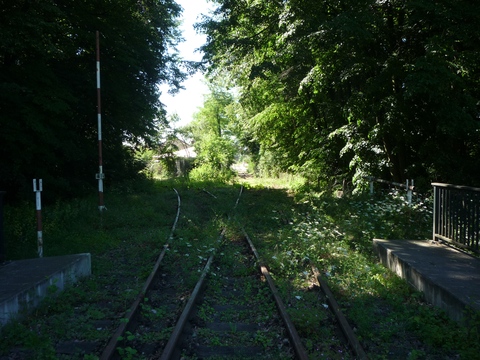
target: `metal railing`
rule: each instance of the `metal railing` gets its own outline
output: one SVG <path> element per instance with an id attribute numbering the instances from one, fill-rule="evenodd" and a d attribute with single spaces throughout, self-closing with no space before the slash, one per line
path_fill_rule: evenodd
<path id="1" fill-rule="evenodd" d="M 480 188 L 461 186 L 439 183 L 432 183 L 434 190 L 433 225 L 433 240 L 441 240 L 453 243 L 461 247 L 467 248 L 475 252 L 480 253 Z"/>
<path id="2" fill-rule="evenodd" d="M 414 180 L 406 180 L 406 183 L 401 183 L 389 181 L 373 177 L 374 176 L 368 176 L 367 179 L 369 180 L 369 184 L 370 194 L 373 195 L 374 191 L 374 182 L 377 182 L 387 184 L 390 186 L 395 186 L 393 187 L 401 188 L 406 190 L 407 200 L 409 207 L 412 203 L 412 196 L 414 188 Z"/>

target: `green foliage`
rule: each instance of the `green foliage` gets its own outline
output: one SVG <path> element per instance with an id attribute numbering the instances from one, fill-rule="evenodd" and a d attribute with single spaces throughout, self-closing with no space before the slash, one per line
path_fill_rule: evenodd
<path id="1" fill-rule="evenodd" d="M 14 207 L 10 206 L 5 206 L 4 211 L 4 223 L 5 249 L 7 258 L 14 259 L 31 258 L 37 256 L 37 251 L 36 244 L 37 240 L 35 231 L 36 227 L 36 218 L 34 214 L 34 208 L 32 203 L 22 203 Z"/>
<path id="2" fill-rule="evenodd" d="M 141 148 L 135 152 L 135 159 L 139 164 L 142 168 L 141 172 L 145 174 L 147 177 L 152 178 L 156 171 L 155 153 L 154 150 L 145 148 Z"/>
<path id="3" fill-rule="evenodd" d="M 225 89 L 223 84 L 219 84 L 217 79 L 217 82 L 213 81 L 209 82 L 209 87 L 210 93 L 205 96 L 203 107 L 194 115 L 194 121 L 191 127 L 193 138 L 196 140 L 204 136 L 214 134 L 219 137 L 222 137 L 222 135 L 230 133 L 228 127 L 233 115 L 231 111 L 231 106 L 234 101 L 232 94 Z"/>
<path id="4" fill-rule="evenodd" d="M 133 347 L 128 347 L 124 348 L 121 347 L 117 348 L 117 350 L 120 355 L 120 356 L 121 359 L 130 360 L 138 358 L 135 356 L 138 352 L 137 350 L 132 348 Z"/>
<path id="5" fill-rule="evenodd" d="M 1 332 L 2 336 L 2 341 L 0 344 L 0 354 L 9 349 L 8 348 L 17 344 L 25 344 L 32 349 L 36 349 L 37 359 L 55 359 L 56 355 L 54 347 L 48 337 L 31 331 L 23 325 L 15 323 L 16 324 L 10 324 L 2 328 Z"/>
<path id="6" fill-rule="evenodd" d="M 197 143 L 198 148 L 198 156 L 197 163 L 200 165 L 191 170 L 189 176 L 194 181 L 229 181 L 234 175 L 234 173 L 230 167 L 233 163 L 235 154 L 235 148 L 230 140 L 214 136 L 204 139 L 201 143 Z"/>
<path id="7" fill-rule="evenodd" d="M 110 197 L 107 209 L 101 217 L 97 209 L 98 198 L 94 197 L 64 201 L 58 201 L 54 204 L 44 206 L 42 211 L 43 223 L 44 256 L 53 256 L 76 253 L 84 253 L 89 252 L 95 254 L 105 251 L 124 239 L 149 237 L 153 235 L 146 230 L 140 235 L 135 234 L 136 230 L 144 226 L 149 227 L 158 221 L 156 211 L 160 211 L 162 204 L 153 198 L 148 201 L 138 199 L 138 194 L 148 194 L 155 190 L 151 181 L 144 180 L 131 183 L 122 183 L 122 187 L 115 187 L 110 190 Z M 5 224 L 4 231 L 6 242 L 6 251 L 7 259 L 20 259 L 36 257 L 37 245 L 35 226 L 35 212 L 31 205 L 25 205 L 13 207 L 9 206 L 5 208 Z M 124 227 L 130 229 L 126 233 Z M 133 212 L 128 211 L 129 207 Z"/>
<path id="8" fill-rule="evenodd" d="M 199 164 L 206 164 L 213 169 L 220 171 L 225 170 L 229 170 L 231 165 L 233 164 L 236 149 L 233 143 L 230 139 L 223 138 L 215 136 L 206 136 L 197 146 L 198 152 L 197 152 Z"/>
<path id="9" fill-rule="evenodd" d="M 167 47 L 173 48 L 179 40 L 177 26 L 181 8 L 173 1 L 139 1 L 129 0 L 103 1 L 51 0 L 36 2 L 7 0 L 3 2 L 0 17 L 0 106 L 2 114 L 0 121 L 0 189 L 8 191 L 8 200 L 23 198 L 31 194 L 31 178 L 43 178 L 45 187 L 50 189 L 45 200 L 52 201 L 56 195 L 71 196 L 93 188 L 98 156 L 97 141 L 95 54 L 95 30 L 100 31 L 103 158 L 107 187 L 113 182 L 135 176 L 139 169 L 134 162 L 134 155 L 123 143 L 148 145 L 166 120 L 159 97 L 158 84 L 166 83 L 175 88 L 184 77 L 175 53 L 167 53 Z"/>
<path id="10" fill-rule="evenodd" d="M 233 178 L 234 174 L 232 170 L 228 169 L 221 170 L 209 164 L 203 164 L 199 166 L 192 169 L 189 175 L 190 180 L 196 182 L 229 182 Z"/>
<path id="11" fill-rule="evenodd" d="M 198 166 L 190 172 L 191 179 L 195 181 L 228 181 L 233 177 L 234 173 L 230 168 L 233 163 L 238 151 L 231 128 L 234 121 L 234 115 L 232 108 L 234 101 L 233 97 L 222 85 L 217 82 L 212 81 L 210 84 L 211 93 L 206 96 L 203 107 L 194 115 L 194 120 L 187 129 L 193 139 L 197 157 L 196 162 Z"/>
<path id="12" fill-rule="evenodd" d="M 361 184 L 361 178 L 367 174 L 402 182 L 407 178 L 414 178 L 419 182 L 446 181 L 478 185 L 478 162 L 480 152 L 478 64 L 480 46 L 472 40 L 478 37 L 478 30 L 472 25 L 479 21 L 480 5 L 469 1 L 426 0 L 390 1 L 331 1 L 290 0 L 245 2 L 217 1 L 217 12 L 198 25 L 210 39 L 203 48 L 206 61 L 212 65 L 212 73 L 224 71 L 237 87 L 242 108 L 238 114 L 245 141 L 250 143 L 254 156 L 260 158 L 267 154 L 282 171 L 288 170 L 305 176 L 311 184 L 330 185 L 346 182 Z"/>

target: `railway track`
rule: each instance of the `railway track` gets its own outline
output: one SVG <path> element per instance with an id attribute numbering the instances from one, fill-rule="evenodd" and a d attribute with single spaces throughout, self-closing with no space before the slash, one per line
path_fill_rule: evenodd
<path id="1" fill-rule="evenodd" d="M 189 301 L 182 314 L 162 355 L 161 360 L 185 358 L 198 359 L 209 358 L 274 359 L 308 359 L 294 326 L 289 317 L 264 266 L 261 273 L 257 267 L 258 260 L 251 243 L 235 235 L 226 236 L 216 256 L 211 256 Z M 275 309 L 276 301 L 279 312 Z"/>
<path id="2" fill-rule="evenodd" d="M 175 189 L 178 199 L 178 211 L 171 232 L 166 243 L 141 291 L 136 298 L 133 304 L 125 314 L 120 325 L 116 330 L 101 355 L 101 360 L 124 358 L 130 358 L 138 354 L 143 358 L 158 358 L 166 344 L 165 340 L 172 330 L 172 326 L 181 312 L 185 300 L 189 295 L 189 291 L 185 290 L 185 279 L 191 277 L 195 269 L 187 269 L 179 264 L 167 263 L 164 267 L 164 259 L 171 248 L 173 237 L 180 214 L 181 197 Z M 234 205 L 234 210 L 238 204 L 244 187 L 242 187 Z M 215 251 L 213 246 L 209 251 Z M 193 246 L 189 242 L 187 246 Z M 203 261 L 207 259 L 199 258 Z M 213 195 L 207 192 L 211 196 Z"/>
<path id="3" fill-rule="evenodd" d="M 157 318 L 156 328 L 161 328 L 168 328 L 168 319 L 164 320 L 163 314 L 155 309 L 162 306 L 172 312 L 176 306 L 175 301 L 168 295 L 173 295 L 169 290 L 175 287 L 177 283 L 183 281 L 173 274 L 160 274 L 162 262 L 167 252 L 178 222 L 181 210 L 181 196 L 175 188 L 178 203 L 176 215 L 169 235 L 161 253 L 158 257 L 156 262 L 141 291 L 136 298 L 132 305 L 126 313 L 120 325 L 114 333 L 101 355 L 100 359 L 112 359 L 122 357 L 128 357 L 128 353 L 132 355 L 138 351 L 132 347 L 122 347 L 123 343 L 131 337 L 132 331 L 141 331 L 142 327 L 141 323 L 147 323 Z M 153 353 L 156 351 L 155 347 L 150 347 L 149 352 Z M 154 334 L 156 329 L 152 328 L 148 330 Z M 168 277 L 168 282 L 162 279 L 162 277 Z"/>
<path id="4" fill-rule="evenodd" d="M 325 358 L 310 344 L 308 330 L 297 331 L 295 324 L 299 322 L 299 315 L 290 302 L 284 304 L 281 293 L 277 290 L 267 264 L 262 260 L 250 237 L 239 223 L 224 210 L 219 217 L 220 234 L 211 241 L 211 246 L 201 252 L 195 266 L 186 266 L 178 255 L 181 249 L 190 251 L 193 257 L 195 243 L 194 232 L 187 238 L 180 238 L 175 235 L 181 212 L 181 195 L 176 191 L 178 202 L 176 217 L 165 245 L 144 285 L 132 304 L 124 314 L 121 321 L 103 350 L 96 352 L 102 360 L 117 359 L 222 359 L 308 359 Z M 313 291 L 317 292 L 317 302 L 323 304 L 314 311 L 323 312 L 319 316 L 337 329 L 343 359 L 367 359 L 365 354 L 329 289 L 325 279 L 313 265 L 311 274 L 318 282 Z M 207 208 L 208 198 L 213 202 L 226 202 L 220 197 L 204 190 L 201 206 Z M 232 208 L 230 213 L 234 212 L 240 202 L 242 188 Z M 182 219 L 184 231 L 191 225 L 190 219 Z M 203 221 L 207 221 L 210 215 L 205 211 Z"/>

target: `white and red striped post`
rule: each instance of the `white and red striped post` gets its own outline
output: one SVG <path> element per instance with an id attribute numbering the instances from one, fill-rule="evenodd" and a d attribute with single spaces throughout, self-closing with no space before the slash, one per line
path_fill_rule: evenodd
<path id="1" fill-rule="evenodd" d="M 98 144 L 99 166 L 99 173 L 96 174 L 96 178 L 98 179 L 99 209 L 101 213 L 105 209 L 104 202 L 104 196 L 103 181 L 104 177 L 103 168 L 102 143 L 102 130 L 101 107 L 101 98 L 100 75 L 100 36 L 99 31 L 96 31 L 96 71 L 97 93 L 97 111 L 98 133 Z"/>
<path id="2" fill-rule="evenodd" d="M 43 229 L 42 225 L 41 204 L 41 191 L 43 190 L 42 179 L 39 179 L 37 188 L 37 179 L 33 179 L 33 190 L 36 194 L 36 209 L 37 231 L 37 237 L 38 255 L 41 259 L 43 256 Z"/>

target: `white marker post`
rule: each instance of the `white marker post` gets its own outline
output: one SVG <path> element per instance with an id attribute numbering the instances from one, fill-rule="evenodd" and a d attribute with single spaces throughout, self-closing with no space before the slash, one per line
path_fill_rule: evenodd
<path id="1" fill-rule="evenodd" d="M 33 179 L 33 190 L 36 194 L 36 207 L 37 229 L 37 239 L 38 251 L 38 255 L 41 259 L 43 256 L 43 236 L 42 226 L 41 203 L 41 191 L 43 190 L 42 179 L 39 179 L 38 186 L 37 188 L 37 179 Z"/>
<path id="2" fill-rule="evenodd" d="M 414 186 L 414 181 L 413 178 L 409 184 L 409 180 L 406 181 L 407 197 L 408 205 L 410 206 L 412 202 L 412 197 Z"/>

